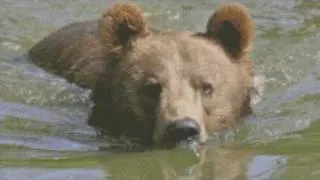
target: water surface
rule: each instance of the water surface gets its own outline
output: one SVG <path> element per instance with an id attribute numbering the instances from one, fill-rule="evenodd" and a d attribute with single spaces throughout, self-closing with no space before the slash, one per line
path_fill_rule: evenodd
<path id="1" fill-rule="evenodd" d="M 0 176 L 2 180 L 21 179 L 120 179 L 147 179 L 181 179 L 185 180 L 194 179 L 253 179 L 257 180 L 268 179 L 320 179 L 320 173 L 320 48 L 320 2 L 316 0 L 304 1 L 300 0 L 264 1 L 244 0 L 240 1 L 250 8 L 257 27 L 256 39 L 252 57 L 254 61 L 260 95 L 254 107 L 255 115 L 248 118 L 244 125 L 234 131 L 222 135 L 218 142 L 210 143 L 199 150 L 198 156 L 192 152 L 180 149 L 167 151 L 123 152 L 99 151 L 99 146 L 109 147 L 107 143 L 96 138 L 94 130 L 85 123 L 90 109 L 89 90 L 79 88 L 58 77 L 49 74 L 29 63 L 24 58 L 14 58 L 21 56 L 31 47 L 49 33 L 71 22 L 98 18 L 109 5 L 115 2 L 111 0 L 97 0 L 93 1 L 83 0 L 66 1 L 34 0 L 30 1 L 18 0 L 2 0 L 0 10 L 0 161 Z M 135 2 L 142 6 L 146 15 L 153 26 L 165 28 L 184 29 L 195 31 L 204 31 L 207 19 L 222 0 L 172 1 L 140 0 Z"/>

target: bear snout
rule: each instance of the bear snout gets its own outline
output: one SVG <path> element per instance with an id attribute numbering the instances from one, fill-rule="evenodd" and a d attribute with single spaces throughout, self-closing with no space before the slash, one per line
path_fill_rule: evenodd
<path id="1" fill-rule="evenodd" d="M 164 143 L 172 143 L 176 145 L 185 142 L 190 142 L 199 141 L 200 130 L 200 126 L 196 120 L 191 118 L 186 117 L 186 118 L 176 120 L 168 124 L 165 130 L 164 137 Z"/>

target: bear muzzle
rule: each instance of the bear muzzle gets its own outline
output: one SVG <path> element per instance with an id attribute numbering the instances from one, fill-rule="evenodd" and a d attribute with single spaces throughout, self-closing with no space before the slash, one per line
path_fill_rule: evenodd
<path id="1" fill-rule="evenodd" d="M 162 144 L 166 146 L 178 146 L 182 144 L 188 144 L 199 143 L 200 141 L 199 136 L 200 138 L 200 126 L 196 120 L 191 118 L 186 117 L 186 118 L 181 119 L 170 122 L 166 127 L 163 136 L 162 140 Z"/>

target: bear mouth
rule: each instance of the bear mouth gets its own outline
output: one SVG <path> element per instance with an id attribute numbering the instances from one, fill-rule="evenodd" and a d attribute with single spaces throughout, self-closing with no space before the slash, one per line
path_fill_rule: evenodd
<path id="1" fill-rule="evenodd" d="M 119 136 L 115 136 L 100 128 L 96 128 L 97 137 L 104 141 L 99 148 L 100 150 L 115 151 L 144 151 L 150 149 L 166 149 L 185 148 L 194 149 L 202 144 L 200 140 L 200 134 L 191 132 L 194 135 L 190 135 L 190 132 L 185 133 L 185 129 L 183 132 L 179 131 L 168 132 L 168 131 L 161 136 L 158 141 L 154 141 L 151 135 L 149 139 L 147 136 L 141 137 L 136 136 L 133 138 L 134 136 L 126 135 Z"/>
<path id="2" fill-rule="evenodd" d="M 162 149 L 166 150 L 173 149 L 189 149 L 193 151 L 194 151 L 200 147 L 202 143 L 201 142 L 199 136 L 194 136 L 187 139 L 180 140 L 176 139 L 172 139 L 172 138 L 168 136 L 164 136 L 159 142 L 149 141 L 144 140 L 146 139 L 134 139 L 130 138 L 130 139 L 124 137 L 120 138 L 117 138 L 109 136 L 105 134 L 102 137 L 100 133 L 100 138 L 102 138 L 105 143 L 103 143 L 99 146 L 99 150 L 105 151 L 120 152 L 138 152 L 150 150 L 155 149 Z"/>
<path id="3" fill-rule="evenodd" d="M 173 137 L 168 135 L 165 135 L 161 140 L 155 147 L 160 148 L 168 149 L 181 148 L 189 148 L 194 149 L 195 147 L 199 147 L 201 144 L 199 135 L 193 136 L 189 136 L 191 137 L 186 138 L 182 136 L 177 136 Z"/>

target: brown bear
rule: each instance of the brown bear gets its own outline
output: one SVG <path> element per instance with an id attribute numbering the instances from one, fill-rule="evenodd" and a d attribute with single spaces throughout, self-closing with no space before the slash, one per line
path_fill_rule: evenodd
<path id="1" fill-rule="evenodd" d="M 114 5 L 98 20 L 75 23 L 62 28 L 42 40 L 29 51 L 29 55 L 33 62 L 50 72 L 61 76 L 82 87 L 91 88 L 94 105 L 87 122 L 112 137 L 122 137 L 146 145 L 158 145 L 168 147 L 174 147 L 184 142 L 206 142 L 208 135 L 215 132 L 220 132 L 233 127 L 243 117 L 251 113 L 250 102 L 250 91 L 253 85 L 253 74 L 252 61 L 248 58 L 254 35 L 254 25 L 248 11 L 243 5 L 236 3 L 229 3 L 221 6 L 209 19 L 205 31 L 196 33 L 176 31 L 160 30 L 150 28 L 140 9 L 136 5 L 129 3 L 119 3 Z"/>

